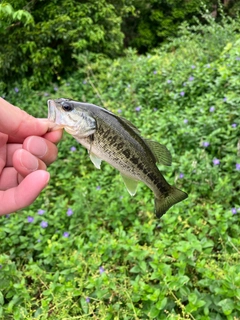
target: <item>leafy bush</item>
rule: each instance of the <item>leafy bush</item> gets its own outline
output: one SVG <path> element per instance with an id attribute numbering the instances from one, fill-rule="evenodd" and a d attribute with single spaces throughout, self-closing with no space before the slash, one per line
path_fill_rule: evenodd
<path id="1" fill-rule="evenodd" d="M 67 75 L 76 70 L 76 56 L 80 54 L 103 55 L 113 58 L 123 54 L 123 45 L 134 47 L 140 52 L 145 52 L 158 46 L 167 39 L 178 34 L 178 29 L 182 22 L 186 21 L 191 25 L 196 25 L 195 16 L 205 22 L 205 18 L 199 13 L 199 9 L 221 11 L 217 6 L 218 1 L 199 1 L 193 0 L 189 1 L 169 0 L 165 1 L 113 0 L 86 0 L 80 2 L 76 0 L 44 1 L 9 0 L 0 4 L 0 92 L 9 85 L 13 85 L 16 79 L 20 80 L 24 79 L 26 85 L 37 88 L 43 84 L 53 81 L 59 81 Z M 225 4 L 225 9 L 237 6 L 230 1 Z M 218 19 L 224 20 L 224 14 L 218 15 Z M 196 26 L 196 33 L 200 29 Z"/>
<path id="2" fill-rule="evenodd" d="M 46 98 L 68 97 L 101 105 L 131 120 L 141 131 L 144 137 L 153 139 L 167 145 L 173 156 L 173 164 L 171 168 L 159 167 L 169 182 L 188 192 L 189 198 L 175 206 L 159 220 L 154 219 L 152 192 L 141 183 L 136 197 L 130 198 L 122 183 L 120 175 L 104 162 L 101 172 L 95 169 L 89 159 L 86 151 L 67 134 L 59 145 L 59 159 L 50 167 L 51 183 L 33 205 L 17 214 L 1 218 L 0 235 L 1 243 L 0 270 L 0 312 L 3 319 L 139 319 L 155 319 L 238 320 L 240 312 L 240 300 L 239 179 L 240 161 L 237 155 L 237 142 L 239 138 L 239 119 L 240 41 L 237 35 L 215 48 L 216 52 L 207 50 L 207 39 L 201 43 L 198 38 L 184 36 L 178 40 L 174 52 L 167 46 L 146 56 L 138 56 L 134 51 L 128 50 L 126 58 L 89 60 L 88 67 L 80 69 L 59 86 L 53 85 L 37 92 L 25 89 L 20 86 L 13 88 L 7 99 L 37 117 L 47 116 Z M 226 31 L 219 27 L 218 36 Z M 206 37 L 211 36 L 205 29 Z"/>
<path id="3" fill-rule="evenodd" d="M 56 5 L 55 1 L 32 1 L 32 2 L 9 0 L 15 10 L 22 7 L 25 3 L 25 11 L 21 10 L 22 14 L 27 14 L 26 10 L 31 12 L 32 17 L 31 24 L 23 24 L 18 11 L 12 12 L 12 16 L 19 17 L 19 21 L 13 24 L 9 20 L 6 28 L 1 28 L 0 67 L 1 79 L 3 82 L 10 81 L 14 78 L 26 76 L 30 85 L 38 85 L 52 80 L 54 75 L 59 80 L 61 75 L 73 70 L 75 66 L 74 54 L 87 51 L 104 54 L 112 57 L 119 53 L 122 47 L 123 34 L 120 29 L 121 18 L 110 1 L 105 0 L 85 1 L 81 2 L 74 0 L 60 0 Z M 2 5 L 1 10 L 12 7 L 10 5 Z"/>
<path id="4" fill-rule="evenodd" d="M 165 42 L 171 37 L 176 37 L 178 33 L 178 29 L 184 21 L 191 25 L 196 25 L 196 17 L 201 20 L 202 23 L 207 23 L 202 12 L 211 14 L 219 22 L 223 20 L 225 15 L 226 15 L 236 18 L 237 14 L 239 11 L 239 1 L 221 1 L 217 0 L 213 1 L 205 0 L 201 1 L 195 0 L 186 1 L 176 0 L 151 0 L 149 1 L 133 1 L 135 11 L 128 14 L 123 20 L 123 31 L 125 35 L 125 42 L 128 47 L 130 46 L 135 48 L 142 53 L 148 52 L 150 49 L 158 47 L 160 43 Z"/>

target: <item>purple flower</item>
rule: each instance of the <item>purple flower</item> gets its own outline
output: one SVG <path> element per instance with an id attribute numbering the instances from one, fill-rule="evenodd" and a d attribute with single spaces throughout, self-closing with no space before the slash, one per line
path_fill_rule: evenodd
<path id="1" fill-rule="evenodd" d="M 100 190 L 101 188 L 102 187 L 98 186 L 97 185 L 96 190 Z"/>
<path id="2" fill-rule="evenodd" d="M 227 97 L 224 97 L 223 100 L 225 103 L 227 101 Z"/>
<path id="3" fill-rule="evenodd" d="M 185 94 L 185 92 L 183 91 L 179 93 L 181 94 L 179 95 L 184 96 Z"/>
<path id="4" fill-rule="evenodd" d="M 15 86 L 14 90 L 17 94 L 19 91 L 20 90 L 16 87 Z"/>
<path id="5" fill-rule="evenodd" d="M 233 128 L 236 128 L 237 126 L 236 122 L 235 124 L 234 122 L 232 125 Z"/>
<path id="6" fill-rule="evenodd" d="M 240 59 L 240 57 L 235 57 L 237 58 L 235 59 L 239 61 Z"/>
<path id="7" fill-rule="evenodd" d="M 184 176 L 184 174 L 182 173 L 181 174 L 180 172 L 179 177 L 181 180 Z"/>
<path id="8" fill-rule="evenodd" d="M 70 151 L 75 152 L 76 151 L 76 147 L 74 146 L 73 145 L 70 149 Z"/>
<path id="9" fill-rule="evenodd" d="M 29 223 L 32 223 L 34 220 L 35 219 L 31 216 L 28 216 L 27 219 Z"/>
<path id="10" fill-rule="evenodd" d="M 44 94 L 45 98 L 47 96 L 49 96 L 49 94 L 45 92 Z"/>
<path id="11" fill-rule="evenodd" d="M 40 224 L 41 227 L 43 228 L 47 228 L 48 226 L 48 222 L 46 221 L 42 221 Z"/>
<path id="12" fill-rule="evenodd" d="M 183 121 L 186 125 L 188 123 L 188 119 L 184 119 Z"/>
<path id="13" fill-rule="evenodd" d="M 122 113 L 122 110 L 120 109 L 117 110 L 118 113 Z"/>
<path id="14" fill-rule="evenodd" d="M 214 112 L 215 111 L 215 107 L 213 106 L 211 106 L 209 110 L 210 112 Z"/>
<path id="15" fill-rule="evenodd" d="M 67 216 L 71 216 L 73 214 L 73 210 L 70 208 L 68 208 L 67 213 L 66 212 Z"/>
<path id="16" fill-rule="evenodd" d="M 86 299 L 86 303 L 90 303 L 90 298 L 88 297 L 86 297 L 85 301 Z"/>
<path id="17" fill-rule="evenodd" d="M 100 274 L 103 274 L 105 271 L 103 267 L 101 266 L 99 269 Z"/>
<path id="18" fill-rule="evenodd" d="M 172 80 L 168 79 L 170 80 L 167 80 L 168 85 L 169 84 L 172 83 Z"/>
<path id="19" fill-rule="evenodd" d="M 85 80 L 84 79 L 83 84 L 87 84 L 87 80 Z"/>
<path id="20" fill-rule="evenodd" d="M 191 81 L 195 80 L 194 79 L 193 75 L 192 77 L 191 75 L 188 80 Z"/>
<path id="21" fill-rule="evenodd" d="M 63 237 L 68 238 L 70 234 L 68 233 L 70 232 L 64 232 L 63 235 Z"/>
<path id="22" fill-rule="evenodd" d="M 54 90 L 54 91 L 58 91 L 58 89 L 55 85 Z"/>
<path id="23" fill-rule="evenodd" d="M 211 144 L 209 142 L 205 141 L 203 142 L 202 143 L 203 148 L 204 147 L 207 147 Z"/>
<path id="24" fill-rule="evenodd" d="M 236 170 L 239 171 L 240 171 L 240 163 L 237 163 L 236 166 Z"/>
<path id="25" fill-rule="evenodd" d="M 139 112 L 141 110 L 141 106 L 139 106 L 135 108 L 135 111 Z"/>
<path id="26" fill-rule="evenodd" d="M 43 215 L 46 211 L 42 209 L 39 209 L 37 213 L 40 215 Z"/>
<path id="27" fill-rule="evenodd" d="M 157 74 L 157 73 L 156 69 L 153 73 L 156 74 Z"/>
<path id="28" fill-rule="evenodd" d="M 236 208 L 232 208 L 232 210 L 231 208 L 232 214 L 237 214 L 237 209 Z"/>
<path id="29" fill-rule="evenodd" d="M 194 69 L 197 67 L 194 65 L 192 65 L 191 68 Z"/>
<path id="30" fill-rule="evenodd" d="M 220 160 L 216 158 L 214 158 L 213 161 L 214 166 L 219 165 L 220 164 Z"/>
<path id="31" fill-rule="evenodd" d="M 41 242 L 41 239 L 38 239 L 37 242 Z"/>
<path id="32" fill-rule="evenodd" d="M 208 69 L 209 68 L 212 66 L 209 64 L 206 65 Z"/>

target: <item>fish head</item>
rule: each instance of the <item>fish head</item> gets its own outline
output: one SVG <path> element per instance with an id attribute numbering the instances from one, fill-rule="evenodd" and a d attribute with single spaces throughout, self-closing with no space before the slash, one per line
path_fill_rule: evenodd
<path id="1" fill-rule="evenodd" d="M 95 133 L 96 127 L 96 123 L 95 119 L 91 116 L 89 111 L 85 108 L 80 106 L 81 104 L 69 99 L 60 98 L 55 100 L 48 100 L 48 120 L 54 124 L 51 128 L 52 131 L 58 129 L 63 128 L 69 133 L 79 138 L 83 138 L 91 135 Z"/>

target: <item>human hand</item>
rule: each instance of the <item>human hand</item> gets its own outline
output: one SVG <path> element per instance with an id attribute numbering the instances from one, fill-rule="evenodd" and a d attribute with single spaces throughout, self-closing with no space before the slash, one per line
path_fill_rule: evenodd
<path id="1" fill-rule="evenodd" d="M 0 97 L 0 215 L 7 214 L 23 208 L 31 204 L 45 187 L 48 183 L 50 176 L 46 170 L 47 166 L 53 162 L 57 157 L 57 148 L 55 144 L 61 139 L 62 134 L 62 130 L 48 132 L 48 121 L 44 119 L 37 119 L 31 116 L 22 110 L 12 105 Z"/>

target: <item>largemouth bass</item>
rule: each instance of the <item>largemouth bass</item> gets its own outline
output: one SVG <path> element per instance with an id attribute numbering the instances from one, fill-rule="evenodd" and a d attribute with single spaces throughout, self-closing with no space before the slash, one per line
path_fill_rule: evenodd
<path id="1" fill-rule="evenodd" d="M 153 192 L 155 197 L 155 212 L 157 217 L 161 217 L 171 206 L 187 198 L 187 194 L 173 186 L 169 185 L 159 170 L 156 163 L 171 166 L 171 155 L 165 146 L 153 141 L 142 138 L 137 128 L 129 121 L 112 113 L 104 108 L 91 104 L 83 103 L 68 99 L 61 98 L 54 100 L 48 100 L 48 119 L 54 123 L 56 129 L 63 128 L 88 150 L 92 162 L 99 170 L 102 160 L 106 161 L 120 172 L 127 189 L 132 196 L 136 193 L 138 182 L 141 181 L 147 185 Z"/>

